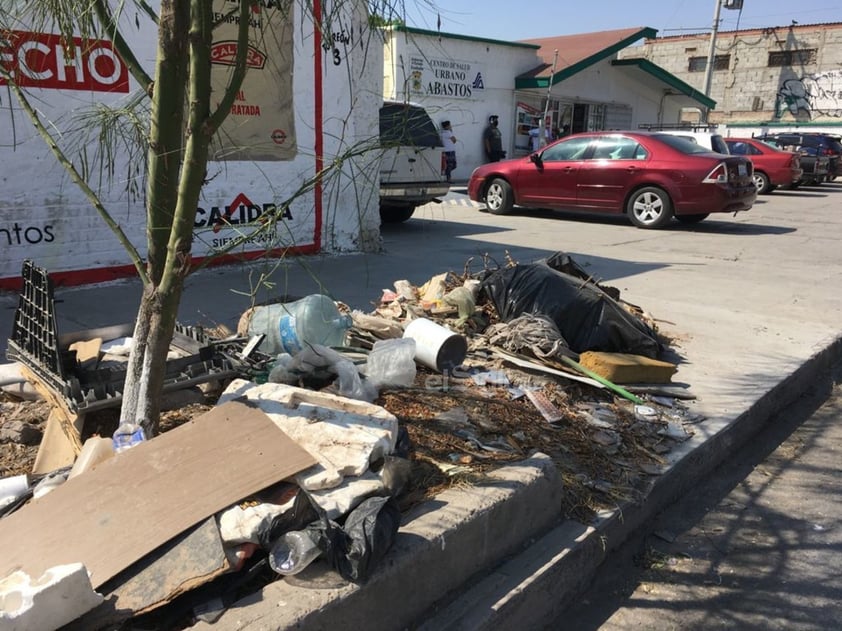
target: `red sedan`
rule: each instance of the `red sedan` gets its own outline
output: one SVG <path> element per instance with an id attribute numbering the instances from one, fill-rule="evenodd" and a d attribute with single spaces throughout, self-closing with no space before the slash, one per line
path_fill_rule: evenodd
<path id="1" fill-rule="evenodd" d="M 719 154 L 678 136 L 656 132 L 592 132 L 565 137 L 526 157 L 482 165 L 473 171 L 468 186 L 468 194 L 472 200 L 484 203 L 492 214 L 506 214 L 516 206 L 536 208 L 581 210 L 600 213 L 626 214 L 634 225 L 641 228 L 656 228 L 664 226 L 674 217 L 683 223 L 697 223 L 712 213 L 745 211 L 751 208 L 756 198 L 757 190 L 753 182 L 751 161 L 744 157 Z"/>
<path id="2" fill-rule="evenodd" d="M 752 162 L 754 167 L 753 178 L 759 194 L 769 193 L 778 186 L 790 186 L 799 182 L 802 176 L 803 171 L 800 165 L 800 156 L 797 152 L 785 151 L 753 138 L 726 138 L 725 141 L 731 154 L 747 156 Z"/>

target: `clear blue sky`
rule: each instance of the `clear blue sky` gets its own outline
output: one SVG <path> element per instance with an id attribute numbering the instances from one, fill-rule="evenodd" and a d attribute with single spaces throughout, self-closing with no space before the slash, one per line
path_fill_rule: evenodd
<path id="1" fill-rule="evenodd" d="M 406 21 L 409 26 L 433 30 L 437 29 L 437 14 L 441 16 L 441 31 L 507 41 L 644 26 L 657 29 L 659 36 L 677 35 L 683 32 L 703 32 L 711 28 L 716 5 L 714 0 L 596 0 L 573 2 L 553 0 L 405 0 Z M 826 22 L 842 22 L 842 0 L 744 0 L 742 11 L 721 9 L 720 30 L 730 30 L 790 25 L 794 19 L 802 25 Z"/>

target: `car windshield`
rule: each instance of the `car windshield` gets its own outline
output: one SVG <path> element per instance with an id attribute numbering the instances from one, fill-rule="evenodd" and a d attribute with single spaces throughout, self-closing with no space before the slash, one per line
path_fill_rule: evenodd
<path id="1" fill-rule="evenodd" d="M 769 147 L 777 151 L 782 151 L 782 149 L 776 144 L 775 144 L 774 140 L 761 140 L 757 141 L 760 142 L 764 145 Z"/>
<path id="2" fill-rule="evenodd" d="M 728 141 L 727 144 L 731 154 L 738 155 L 748 155 L 751 153 L 750 144 L 740 141 Z"/>
<path id="3" fill-rule="evenodd" d="M 652 137 L 665 144 L 685 154 L 711 153 L 712 150 L 704 147 L 698 144 L 693 140 L 680 136 L 669 134 L 653 134 Z"/>
<path id="4" fill-rule="evenodd" d="M 380 110 L 379 120 L 380 132 L 380 140 L 383 145 L 399 145 L 421 147 L 442 147 L 440 135 L 433 121 L 423 108 L 407 104 L 395 103 L 387 103 Z"/>

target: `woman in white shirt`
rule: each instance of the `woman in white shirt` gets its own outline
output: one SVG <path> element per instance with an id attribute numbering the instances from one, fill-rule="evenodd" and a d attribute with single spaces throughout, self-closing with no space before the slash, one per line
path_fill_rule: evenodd
<path id="1" fill-rule="evenodd" d="M 442 164 L 442 174 L 446 176 L 446 182 L 452 183 L 451 174 L 457 167 L 456 154 L 456 144 L 457 140 L 452 131 L 450 121 L 443 121 L 440 136 L 443 145 Z"/>

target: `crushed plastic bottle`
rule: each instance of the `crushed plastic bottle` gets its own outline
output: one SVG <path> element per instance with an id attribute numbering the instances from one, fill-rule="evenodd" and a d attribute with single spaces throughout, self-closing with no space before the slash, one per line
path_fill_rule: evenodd
<path id="1" fill-rule="evenodd" d="M 113 434 L 112 439 L 115 453 L 120 453 L 146 440 L 145 433 L 141 425 L 134 423 L 121 423 Z"/>
<path id="2" fill-rule="evenodd" d="M 269 566 L 277 573 L 283 575 L 293 575 L 299 573 L 320 555 L 321 551 L 316 543 L 307 531 L 289 531 L 277 540 L 269 552 Z"/>
<path id="3" fill-rule="evenodd" d="M 332 298 L 321 294 L 313 294 L 296 301 L 255 307 L 252 312 L 248 326 L 248 335 L 257 335 L 265 333 L 266 337 L 260 347 L 263 352 L 273 355 L 285 352 L 294 355 L 303 349 L 305 345 L 319 344 L 328 347 L 344 345 L 346 332 L 353 324 L 352 317 L 341 314 Z"/>

